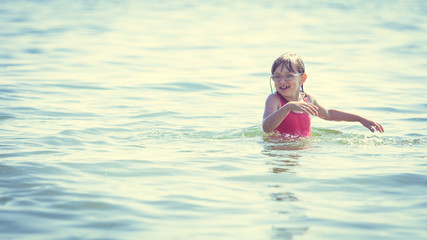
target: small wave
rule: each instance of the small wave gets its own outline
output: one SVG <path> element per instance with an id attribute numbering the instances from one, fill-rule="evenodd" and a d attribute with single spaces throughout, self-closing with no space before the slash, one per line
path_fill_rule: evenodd
<path id="1" fill-rule="evenodd" d="M 412 138 L 393 136 L 371 135 L 356 134 L 350 133 L 345 133 L 335 130 L 330 129 L 312 128 L 311 137 L 295 137 L 289 136 L 277 137 L 266 134 L 263 135 L 266 150 L 301 150 L 314 148 L 321 144 L 338 145 L 368 146 L 385 146 L 389 145 L 402 147 L 403 146 L 423 145 L 427 144 L 426 140 L 417 135 Z"/>
<path id="2" fill-rule="evenodd" d="M 206 139 L 223 140 L 256 139 L 266 144 L 266 148 L 288 150 L 299 150 L 316 147 L 320 144 L 356 145 L 365 146 L 377 146 L 396 145 L 400 146 L 423 145 L 427 144 L 424 136 L 403 137 L 395 136 L 373 135 L 369 135 L 349 133 L 345 133 L 332 129 L 312 128 L 311 137 L 274 136 L 264 133 L 260 125 L 253 125 L 245 128 L 229 129 L 221 131 L 199 131 L 195 129 L 157 129 L 141 133 L 143 138 L 182 139 Z"/>
<path id="3" fill-rule="evenodd" d="M 251 126 L 246 128 L 232 129 L 225 130 L 221 132 L 213 131 L 200 131 L 193 129 L 186 128 L 184 129 L 163 129 L 159 128 L 141 133 L 141 136 L 145 138 L 153 138 L 174 139 L 178 139 L 182 138 L 189 139 L 210 139 L 223 140 L 230 139 L 255 138 L 262 137 L 263 133 L 260 127 L 256 125 L 257 126 Z"/>
<path id="4" fill-rule="evenodd" d="M 427 118 L 409 118 L 405 119 L 402 120 L 406 121 L 410 121 L 421 122 L 426 122 L 427 120 Z"/>
<path id="5" fill-rule="evenodd" d="M 180 115 L 176 112 L 172 111 L 163 111 L 159 112 L 153 112 L 140 114 L 133 116 L 130 117 L 132 118 L 150 118 L 167 117 L 175 116 Z"/>
<path id="6" fill-rule="evenodd" d="M 397 145 L 401 146 L 416 145 L 426 145 L 426 140 L 419 138 L 406 138 L 395 136 L 368 135 L 348 133 L 343 133 L 339 131 L 327 129 L 313 128 L 311 141 L 321 143 L 319 142 L 323 142 L 336 143 L 346 145 L 355 145 L 374 146 Z"/>
<path id="7" fill-rule="evenodd" d="M 146 87 L 148 88 L 158 90 L 176 91 L 181 92 L 185 91 L 186 92 L 200 91 L 211 90 L 213 89 L 213 87 L 208 85 L 208 84 L 197 83 L 187 82 L 173 82 L 175 83 L 156 84 Z"/>
<path id="8" fill-rule="evenodd" d="M 10 119 L 15 118 L 15 117 L 7 115 L 0 115 L 0 121 Z"/>
<path id="9" fill-rule="evenodd" d="M 399 31 L 416 31 L 421 29 L 418 26 L 410 24 L 407 24 L 399 22 L 385 22 L 381 24 L 380 23 L 380 27 L 387 29 Z"/>
<path id="10" fill-rule="evenodd" d="M 15 152 L 5 153 L 0 154 L 0 159 L 4 158 L 19 157 L 31 156 L 38 155 L 52 154 L 56 154 L 60 152 L 59 151 L 45 150 L 41 151 L 19 151 Z"/>
<path id="11" fill-rule="evenodd" d="M 91 85 L 86 82 L 84 83 L 78 84 L 74 84 L 66 83 L 68 84 L 63 83 L 59 84 L 46 84 L 44 85 L 48 88 L 53 87 L 57 87 L 61 89 L 67 89 L 86 90 L 109 90 L 109 88 L 105 87 L 98 86 L 94 85 Z"/>
<path id="12" fill-rule="evenodd" d="M 227 130 L 223 132 L 217 133 L 213 133 L 211 137 L 209 138 L 216 139 L 233 139 L 246 138 L 250 138 L 259 137 L 263 135 L 263 132 L 260 127 L 256 125 L 257 126 L 251 126 L 246 128 L 238 129 L 233 129 Z"/>
<path id="13" fill-rule="evenodd" d="M 218 89 L 233 88 L 235 88 L 233 86 L 224 84 L 214 83 L 204 83 L 184 82 L 173 82 L 169 83 L 157 84 L 152 84 L 148 86 L 146 86 L 146 88 L 156 90 L 168 91 L 187 92 L 205 91 L 209 90 L 210 91 Z"/>
<path id="14" fill-rule="evenodd" d="M 386 174 L 380 175 L 382 174 L 368 175 L 362 175 L 354 177 L 349 177 L 343 178 L 340 180 L 350 183 L 357 184 L 361 184 L 365 186 L 373 183 L 380 184 L 383 186 L 426 186 L 427 182 L 427 178 L 425 174 L 407 173 L 399 173 L 395 174 Z M 325 180 L 325 182 L 330 182 L 331 180 Z M 334 182 L 337 180 L 332 180 Z"/>
<path id="15" fill-rule="evenodd" d="M 384 112 L 401 113 L 413 113 L 418 114 L 419 112 L 420 111 L 406 108 L 390 107 L 362 107 L 359 109 L 367 110 L 375 112 Z"/>

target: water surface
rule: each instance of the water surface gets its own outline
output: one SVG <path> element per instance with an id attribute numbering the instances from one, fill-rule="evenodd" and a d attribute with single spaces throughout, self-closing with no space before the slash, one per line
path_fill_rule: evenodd
<path id="1" fill-rule="evenodd" d="M 0 238 L 5 239 L 425 239 L 427 219 L 426 102 L 425 98 L 427 38 L 426 3 L 422 0 L 353 2 L 329 1 L 149 1 L 0 1 Z M 326 106 L 356 113 L 379 122 L 386 128 L 386 134 L 371 133 L 360 124 L 331 122 L 313 118 L 312 138 L 307 139 L 276 141 L 265 137 L 260 126 L 265 100 L 269 93 L 269 70 L 274 59 L 285 51 L 297 52 L 305 60 L 308 79 L 304 88 Z"/>

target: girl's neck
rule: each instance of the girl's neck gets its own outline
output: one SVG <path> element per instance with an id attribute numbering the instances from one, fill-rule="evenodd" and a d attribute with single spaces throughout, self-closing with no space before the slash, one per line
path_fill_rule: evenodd
<path id="1" fill-rule="evenodd" d="M 293 101 L 301 101 L 303 98 L 303 92 L 298 92 L 296 96 L 290 97 L 286 97 L 282 95 L 282 94 L 277 91 L 277 93 L 283 97 L 286 102 Z"/>

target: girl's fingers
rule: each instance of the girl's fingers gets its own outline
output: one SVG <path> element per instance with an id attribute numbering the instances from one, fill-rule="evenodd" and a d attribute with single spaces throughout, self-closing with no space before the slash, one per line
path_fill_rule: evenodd
<path id="1" fill-rule="evenodd" d="M 308 108 L 310 109 L 311 115 L 317 116 L 318 114 L 318 109 L 315 105 L 311 104 L 307 104 Z"/>
<path id="2" fill-rule="evenodd" d="M 318 107 L 314 105 L 309 103 L 304 103 L 300 102 L 295 104 L 294 105 L 294 111 L 301 111 L 308 115 L 311 115 L 318 116 Z"/>
<path id="3" fill-rule="evenodd" d="M 380 131 L 378 132 L 383 133 L 384 131 L 384 129 L 381 124 L 377 123 L 376 122 L 376 127 L 377 131 Z"/>
<path id="4" fill-rule="evenodd" d="M 311 104 L 305 104 L 301 106 L 302 109 L 306 114 L 311 115 L 317 116 L 318 114 L 317 107 Z"/>
<path id="5" fill-rule="evenodd" d="M 375 132 L 375 130 L 381 133 L 385 132 L 384 131 L 384 129 L 381 124 L 374 122 L 373 122 L 369 124 L 369 127 L 368 127 L 371 132 Z"/>

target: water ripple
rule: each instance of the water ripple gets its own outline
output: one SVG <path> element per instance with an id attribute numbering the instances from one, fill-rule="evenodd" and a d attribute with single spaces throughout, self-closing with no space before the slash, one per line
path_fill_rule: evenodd
<path id="1" fill-rule="evenodd" d="M 398 31 L 417 31 L 421 30 L 421 28 L 413 24 L 407 24 L 400 22 L 386 22 L 379 25 L 381 28 L 385 28 Z"/>
<path id="2" fill-rule="evenodd" d="M 426 147 L 426 104 L 424 100 L 426 55 L 424 36 L 426 2 L 421 0 L 384 2 L 380 0 L 362 2 L 314 1 L 228 1 L 215 2 L 197 1 L 38 1 L 1 1 L 0 14 L 0 213 L 0 239 L 75 239 L 84 236 L 94 239 L 172 239 L 277 239 L 308 238 L 342 239 L 344 235 L 352 239 L 419 239 L 425 236 Z M 260 124 L 265 98 L 269 93 L 268 79 L 271 62 L 282 51 L 297 51 L 305 60 L 309 80 L 307 86 L 331 101 L 324 103 L 333 106 L 336 99 L 349 99 L 334 104 L 351 111 L 356 110 L 384 124 L 388 131 L 384 134 L 372 134 L 362 127 L 328 122 L 334 129 L 313 127 L 311 138 L 271 140 L 263 131 Z"/>

